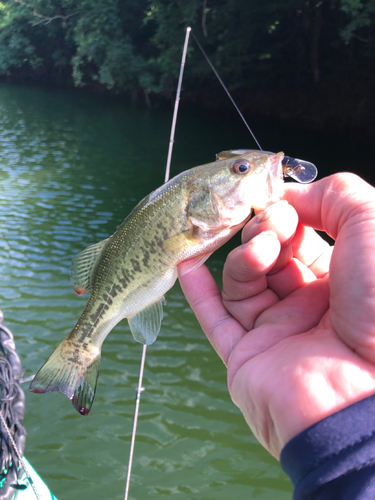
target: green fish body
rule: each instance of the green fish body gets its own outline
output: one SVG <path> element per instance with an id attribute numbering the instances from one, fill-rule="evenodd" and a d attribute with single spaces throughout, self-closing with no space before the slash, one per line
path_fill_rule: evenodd
<path id="1" fill-rule="evenodd" d="M 91 408 L 95 394 L 102 344 L 108 334 L 121 319 L 127 318 L 134 338 L 144 344 L 153 344 L 159 332 L 163 313 L 164 294 L 173 286 L 177 278 L 177 266 L 184 261 L 184 273 L 197 268 L 218 248 L 233 236 L 249 219 L 252 208 L 263 209 L 282 197 L 282 165 L 283 153 L 274 154 L 254 152 L 241 155 L 222 155 L 222 160 L 196 167 L 180 174 L 147 196 L 138 204 L 113 235 L 107 239 L 85 249 L 72 260 L 71 279 L 76 293 L 81 294 L 91 291 L 91 296 L 82 314 L 73 330 L 61 343 L 38 372 L 31 384 L 30 391 L 37 393 L 59 391 L 66 394 L 80 414 L 87 415 Z"/>

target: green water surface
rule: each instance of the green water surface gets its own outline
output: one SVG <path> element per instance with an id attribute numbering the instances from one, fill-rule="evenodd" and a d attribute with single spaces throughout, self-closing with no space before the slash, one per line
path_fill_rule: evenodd
<path id="1" fill-rule="evenodd" d="M 172 113 L 172 109 L 134 107 L 117 100 L 73 92 L 0 85 L 0 307 L 12 332 L 27 376 L 36 372 L 60 341 L 74 326 L 88 298 L 74 295 L 69 280 L 69 262 L 81 249 L 111 235 L 137 202 L 163 182 Z M 255 440 L 238 409 L 233 405 L 227 392 L 225 368 L 209 345 L 177 284 L 168 294 L 162 330 L 156 343 L 148 349 L 131 485 L 130 498 L 135 500 L 171 497 L 175 500 L 292 499 L 292 486 L 279 465 Z M 141 350 L 141 345 L 133 341 L 125 320 L 113 330 L 104 343 L 96 399 L 88 418 L 80 417 L 65 396 L 58 393 L 36 395 L 28 393 L 25 385 L 27 404 L 24 424 L 28 433 L 25 455 L 60 500 L 98 500 L 123 498 Z M 255 147 L 237 115 L 195 109 L 181 103 L 172 168 L 172 176 L 184 169 L 213 160 L 215 153 L 230 148 Z M 313 161 L 326 173 L 360 166 L 365 176 L 369 167 L 365 161 L 358 162 L 358 149 L 354 145 L 348 154 L 335 155 L 339 147 L 327 138 L 289 129 L 276 123 L 255 121 L 252 125 L 263 147 Z M 218 280 L 226 254 L 231 244 L 210 257 L 209 266 Z"/>

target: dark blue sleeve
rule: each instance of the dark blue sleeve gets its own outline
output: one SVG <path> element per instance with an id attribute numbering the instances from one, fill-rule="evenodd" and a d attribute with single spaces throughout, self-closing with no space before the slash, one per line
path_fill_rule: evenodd
<path id="1" fill-rule="evenodd" d="M 280 460 L 282 468 L 289 475 L 294 487 L 293 500 L 375 500 L 375 395 L 374 395 L 338 412 L 315 424 L 292 439 L 282 450 Z"/>

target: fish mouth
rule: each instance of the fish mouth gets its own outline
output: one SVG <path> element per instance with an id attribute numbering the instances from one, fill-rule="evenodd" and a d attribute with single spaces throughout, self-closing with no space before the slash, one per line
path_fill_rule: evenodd
<path id="1" fill-rule="evenodd" d="M 270 155 L 268 163 L 267 188 L 267 195 L 271 203 L 278 201 L 283 195 L 283 168 L 282 161 L 284 158 L 284 152 L 278 152 L 280 153 Z"/>

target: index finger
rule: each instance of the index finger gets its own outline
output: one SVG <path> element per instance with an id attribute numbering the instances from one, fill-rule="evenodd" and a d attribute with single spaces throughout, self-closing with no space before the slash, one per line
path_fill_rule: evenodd
<path id="1" fill-rule="evenodd" d="M 207 337 L 217 353 L 226 365 L 230 355 L 238 341 L 245 335 L 246 331 L 236 319 L 231 316 L 223 304 L 221 295 L 214 279 L 206 266 L 202 265 L 196 270 L 183 275 L 179 275 L 179 279 L 182 290 L 201 326 Z"/>

